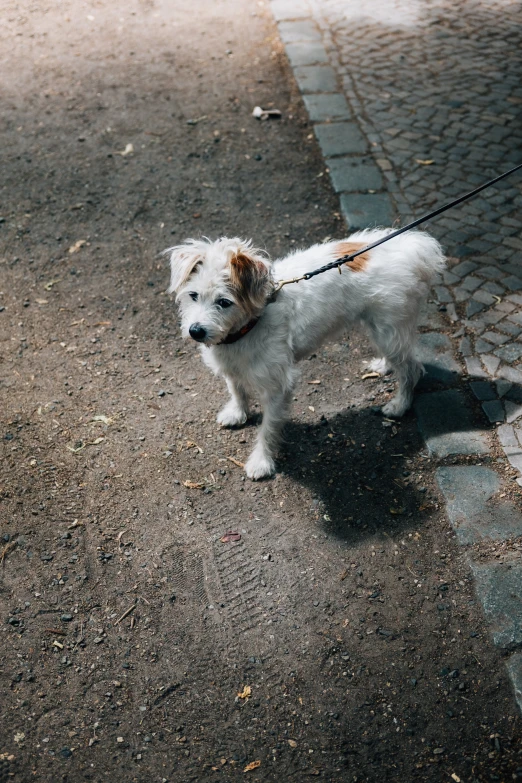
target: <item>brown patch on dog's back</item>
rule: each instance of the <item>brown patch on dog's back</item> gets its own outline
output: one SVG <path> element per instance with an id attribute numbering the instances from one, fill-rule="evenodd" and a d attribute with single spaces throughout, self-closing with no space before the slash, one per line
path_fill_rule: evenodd
<path id="1" fill-rule="evenodd" d="M 360 250 L 366 246 L 362 243 L 346 242 L 339 242 L 334 247 L 335 257 L 338 259 L 346 255 L 350 255 Z M 358 256 L 350 262 L 346 262 L 345 266 L 354 272 L 359 272 L 364 271 L 370 259 L 370 253 L 366 252 Z"/>

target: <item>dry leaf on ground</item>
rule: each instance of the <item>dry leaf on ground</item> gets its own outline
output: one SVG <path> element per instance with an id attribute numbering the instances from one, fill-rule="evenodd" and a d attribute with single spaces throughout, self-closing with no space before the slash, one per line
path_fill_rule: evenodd
<path id="1" fill-rule="evenodd" d="M 241 539 L 241 534 L 237 532 L 232 531 L 228 531 L 220 538 L 220 542 L 225 543 L 240 541 Z"/>
<path id="2" fill-rule="evenodd" d="M 67 249 L 69 254 L 73 254 L 79 251 L 87 242 L 87 240 L 81 239 L 76 242 L 71 246 Z"/>
<path id="3" fill-rule="evenodd" d="M 243 771 L 246 772 L 252 771 L 252 770 L 256 769 L 261 766 L 261 761 L 257 760 L 250 763 L 245 767 Z"/>
<path id="4" fill-rule="evenodd" d="M 203 489 L 205 485 L 203 482 L 194 482 L 187 480 L 183 482 L 183 486 L 184 486 L 191 489 Z"/>

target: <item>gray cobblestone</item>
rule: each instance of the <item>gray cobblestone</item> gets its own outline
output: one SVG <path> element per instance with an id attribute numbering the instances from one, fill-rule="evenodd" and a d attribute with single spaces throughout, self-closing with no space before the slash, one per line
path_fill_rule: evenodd
<path id="1" fill-rule="evenodd" d="M 470 383 L 470 387 L 474 395 L 478 400 L 483 401 L 494 400 L 498 397 L 496 390 L 490 382 L 486 381 L 476 381 Z"/>
<path id="2" fill-rule="evenodd" d="M 469 318 L 483 311 L 487 306 L 476 299 L 475 297 L 470 300 L 466 306 L 466 316 Z"/>
<path id="3" fill-rule="evenodd" d="M 491 324 L 495 324 L 504 317 L 503 313 L 492 311 L 488 311 L 482 316 L 482 320 L 486 323 Z"/>
<path id="4" fill-rule="evenodd" d="M 516 326 L 518 325 L 505 321 L 497 324 L 496 328 L 509 334 L 514 337 L 517 337 L 522 331 L 522 327 Z"/>
<path id="5" fill-rule="evenodd" d="M 484 338 L 480 338 L 475 341 L 475 351 L 480 354 L 481 353 L 487 353 L 492 351 L 494 347 L 491 343 L 483 339 Z"/>
<path id="6" fill-rule="evenodd" d="M 496 267 L 492 266 L 483 266 L 478 268 L 477 274 L 483 277 L 490 279 L 494 279 L 498 280 L 504 277 L 505 273 L 500 270 Z"/>
<path id="7" fill-rule="evenodd" d="M 460 278 L 464 277 L 472 272 L 477 269 L 478 265 L 474 262 L 470 261 L 464 261 L 455 266 L 451 269 L 452 273 L 459 276 Z"/>
<path id="8" fill-rule="evenodd" d="M 522 404 L 513 401 L 507 400 L 504 403 L 506 411 L 506 419 L 509 425 L 522 416 Z"/>
<path id="9" fill-rule="evenodd" d="M 464 356 L 472 356 L 472 349 L 471 342 L 469 337 L 463 337 L 459 343 L 459 349 L 460 353 Z"/>
<path id="10" fill-rule="evenodd" d="M 472 275 L 469 275 L 463 279 L 461 283 L 461 287 L 469 291 L 473 291 L 481 285 L 483 281 L 479 278 Z"/>
<path id="11" fill-rule="evenodd" d="M 465 361 L 467 372 L 470 377 L 483 378 L 487 378 L 488 376 L 484 370 L 479 359 L 474 356 L 469 357 L 465 357 Z"/>
<path id="12" fill-rule="evenodd" d="M 505 380 L 501 379 L 494 382 L 497 390 L 497 393 L 500 398 L 504 397 L 510 390 L 512 387 L 512 383 Z"/>
<path id="13" fill-rule="evenodd" d="M 497 429 L 497 434 L 501 443 L 505 447 L 514 447 L 518 448 L 519 444 L 514 429 L 510 424 L 504 424 Z"/>
<path id="14" fill-rule="evenodd" d="M 503 288 L 497 283 L 493 281 L 489 281 L 483 285 L 481 290 L 488 292 L 491 294 L 499 296 L 505 294 L 505 289 Z"/>
<path id="15" fill-rule="evenodd" d="M 489 293 L 482 288 L 476 291 L 475 291 L 473 295 L 473 299 L 483 304 L 488 306 L 494 304 L 496 300 L 494 296 L 490 293 Z"/>
<path id="16" fill-rule="evenodd" d="M 509 337 L 505 335 L 501 335 L 495 332 L 488 331 L 482 334 L 483 339 L 488 340 L 493 343 L 497 345 L 502 345 L 509 340 Z"/>
<path id="17" fill-rule="evenodd" d="M 498 373 L 499 377 L 503 378 L 517 384 L 522 385 L 522 369 L 505 366 Z"/>
<path id="18" fill-rule="evenodd" d="M 446 287 L 442 286 L 435 286 L 434 288 L 437 298 L 440 303 L 448 303 L 453 302 L 453 298 L 450 292 Z"/>
<path id="19" fill-rule="evenodd" d="M 482 408 L 488 419 L 490 423 L 497 423 L 505 421 L 505 412 L 501 400 L 490 400 L 492 401 L 487 401 L 482 404 Z"/>
<path id="20" fill-rule="evenodd" d="M 455 300 L 458 303 L 466 301 L 471 297 L 471 292 L 467 289 L 466 289 L 461 286 L 454 288 L 453 292 Z"/>
<path id="21" fill-rule="evenodd" d="M 522 324 L 522 314 L 521 312 L 517 312 L 515 313 L 510 313 L 507 320 L 516 324 Z"/>
<path id="22" fill-rule="evenodd" d="M 503 279 L 502 283 L 510 289 L 510 290 L 515 291 L 522 289 L 522 280 L 518 277 L 514 276 L 510 276 Z"/>
<path id="23" fill-rule="evenodd" d="M 522 356 L 522 344 L 511 343 L 510 344 L 502 346 L 494 351 L 495 355 L 496 355 L 503 360 L 510 363 L 518 359 Z"/>
<path id="24" fill-rule="evenodd" d="M 483 354 L 481 357 L 482 362 L 490 376 L 494 376 L 496 373 L 500 364 L 500 359 L 490 354 Z"/>

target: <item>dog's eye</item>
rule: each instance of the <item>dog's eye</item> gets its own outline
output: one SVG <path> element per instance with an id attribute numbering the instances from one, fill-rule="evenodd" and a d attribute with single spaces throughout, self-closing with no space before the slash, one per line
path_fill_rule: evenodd
<path id="1" fill-rule="evenodd" d="M 216 303 L 219 307 L 223 308 L 227 308 L 231 306 L 232 306 L 233 302 L 229 300 L 224 298 L 219 298 Z"/>
<path id="2" fill-rule="evenodd" d="M 197 301 L 199 296 L 197 292 L 189 292 L 189 294 L 190 298 L 194 301 Z"/>

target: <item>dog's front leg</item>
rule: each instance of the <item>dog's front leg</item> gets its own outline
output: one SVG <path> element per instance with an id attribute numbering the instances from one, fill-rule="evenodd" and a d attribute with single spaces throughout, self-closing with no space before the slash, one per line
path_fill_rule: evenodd
<path id="1" fill-rule="evenodd" d="M 280 391 L 270 394 L 266 393 L 262 395 L 261 400 L 263 407 L 263 418 L 256 444 L 245 466 L 246 473 L 249 478 L 256 480 L 271 476 L 275 471 L 274 454 L 280 440 L 282 428 L 287 417 L 291 396 L 291 391 L 281 392 Z"/>
<path id="2" fill-rule="evenodd" d="M 234 427 L 243 425 L 246 422 L 248 414 L 248 395 L 242 386 L 230 378 L 226 378 L 227 386 L 231 396 L 229 401 L 219 413 L 217 417 L 217 422 L 223 426 L 228 427 Z"/>

